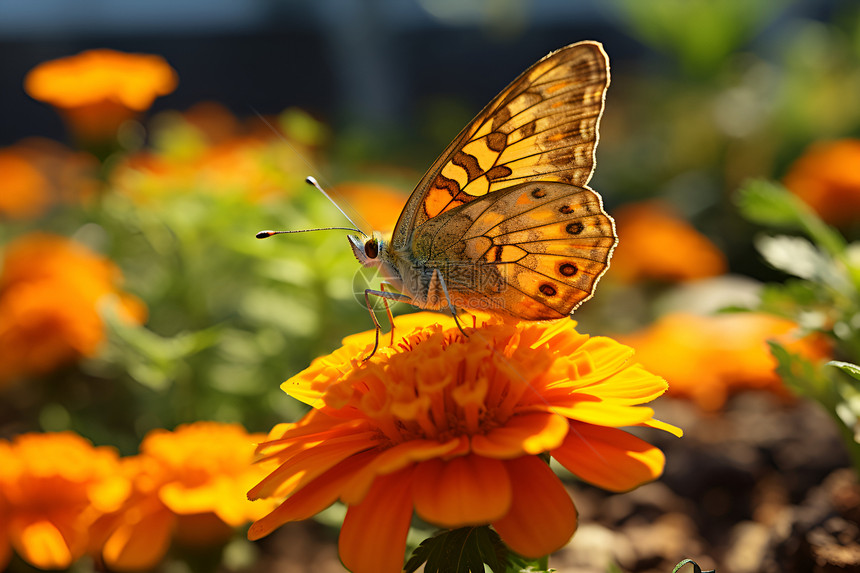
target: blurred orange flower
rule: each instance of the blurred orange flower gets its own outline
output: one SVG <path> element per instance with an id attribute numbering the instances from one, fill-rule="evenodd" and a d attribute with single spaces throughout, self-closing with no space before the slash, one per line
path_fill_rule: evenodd
<path id="1" fill-rule="evenodd" d="M 233 194 L 253 200 L 261 200 L 270 196 L 280 195 L 302 183 L 303 179 L 295 177 L 294 170 L 279 163 L 278 154 L 282 143 L 243 137 L 210 146 L 189 146 L 183 154 L 169 155 L 146 151 L 127 156 L 111 173 L 113 187 L 138 202 L 144 203 L 150 200 L 178 194 L 198 192 L 213 195 L 226 195 Z"/>
<path id="2" fill-rule="evenodd" d="M 65 569 L 86 553 L 90 540 L 90 528 L 96 519 L 105 512 L 115 511 L 122 504 L 129 492 L 130 484 L 120 471 L 119 458 L 116 450 L 106 447 L 93 447 L 90 442 L 70 432 L 45 434 L 24 434 L 11 441 L 0 440 L 0 507 L 5 507 L 5 519 L 0 519 L 0 558 L 9 556 L 9 545 L 30 565 L 43 569 Z M 6 562 L 0 562 L 1 570 Z"/>
<path id="3" fill-rule="evenodd" d="M 224 143 L 241 134 L 242 127 L 239 121 L 226 107 L 219 103 L 205 100 L 194 105 L 182 114 L 182 119 L 203 135 L 209 144 L 217 144 Z"/>
<path id="4" fill-rule="evenodd" d="M 796 337 L 797 325 L 791 321 L 763 313 L 749 313 L 745 312 L 707 316 L 678 313 L 666 315 L 651 326 L 636 333 L 616 338 L 636 349 L 637 357 L 645 367 L 666 378 L 669 383 L 669 395 L 687 398 L 695 402 L 704 410 L 719 410 L 731 394 L 748 389 L 766 390 L 785 397 L 790 395 L 775 372 L 776 362 L 770 353 L 766 341 L 772 339 L 784 344 L 792 351 L 813 360 L 822 360 L 829 356 L 830 348 L 824 336 Z"/>
<path id="5" fill-rule="evenodd" d="M 620 241 L 614 252 L 609 276 L 628 283 L 649 280 L 673 282 L 690 280 L 719 275 L 726 271 L 726 259 L 713 243 L 678 216 L 666 205 L 659 202 L 650 201 L 641 203 L 625 205 L 613 212 Z"/>
<path id="6" fill-rule="evenodd" d="M 156 97 L 170 93 L 175 89 L 178 81 L 176 73 L 162 57 L 156 55 L 124 53 L 106 49 L 98 49 L 42 63 L 29 72 L 23 85 L 30 96 L 56 107 L 67 121 L 76 135 L 86 140 L 99 140 L 113 136 L 122 122 L 149 108 Z"/>
<path id="7" fill-rule="evenodd" d="M 99 532 L 96 547 L 111 570 L 139 570 L 152 568 L 163 558 L 173 537 L 185 545 L 200 546 L 220 545 L 229 539 L 235 528 L 263 515 L 274 506 L 270 503 L 251 503 L 244 493 L 272 468 L 252 463 L 254 445 L 266 437 L 262 434 L 249 434 L 240 425 L 209 422 L 198 422 L 178 427 L 175 431 L 157 430 L 149 433 L 142 442 L 140 455 L 123 460 L 124 473 L 133 482 L 133 492 L 125 505 L 112 514 L 103 517 L 93 528 Z"/>
<path id="8" fill-rule="evenodd" d="M 10 148 L 0 149 L 0 171 L 3 175 L 0 181 L 0 215 L 10 218 L 31 218 L 41 213 L 49 202 L 48 182 L 34 165 L 19 153 Z"/>
<path id="9" fill-rule="evenodd" d="M 0 216 L 12 219 L 27 219 L 40 215 L 51 205 L 60 201 L 77 200 L 92 195 L 97 187 L 97 163 L 94 157 L 80 152 L 74 152 L 55 142 L 39 138 L 29 138 L 9 147 L 0 148 L 0 173 L 4 174 L 0 180 Z"/>
<path id="10" fill-rule="evenodd" d="M 566 544 L 577 527 L 576 509 L 561 482 L 538 455 L 548 453 L 580 478 L 613 491 L 626 491 L 661 475 L 665 457 L 658 449 L 618 428 L 625 426 L 649 426 L 677 433 L 677 429 L 654 419 L 651 408 L 640 406 L 665 392 L 665 381 L 630 362 L 633 350 L 609 339 L 578 334 L 571 320 L 540 323 L 507 323 L 476 317 L 465 338 L 449 317 L 425 312 L 398 317 L 396 342 L 363 361 L 373 346 L 374 330 L 348 337 L 335 353 L 316 359 L 309 368 L 282 384 L 284 391 L 314 408 L 298 423 L 277 425 L 257 450 L 262 459 L 281 465 L 248 493 L 251 499 L 288 496 L 278 508 L 252 525 L 248 537 L 258 540 L 286 522 L 308 518 L 340 499 L 349 506 L 339 538 L 339 552 L 345 567 L 356 573 L 400 572 L 412 510 L 428 522 L 447 528 L 491 523 L 512 550 L 528 557 L 544 556 Z"/>
<path id="11" fill-rule="evenodd" d="M 814 209 L 824 221 L 836 225 L 843 225 L 856 222 L 860 217 L 860 157 L 860 139 L 844 139 L 835 141 L 814 143 L 805 153 L 792 164 L 783 180 L 786 187 Z"/>
<path id="12" fill-rule="evenodd" d="M 119 291 L 116 287 L 121 280 L 120 271 L 113 263 L 81 245 L 63 237 L 40 233 L 22 236 L 7 246 L 0 281 L 0 384 L 22 377 L 47 373 L 60 366 L 95 354 L 106 334 L 97 306 L 107 296 L 117 297 L 119 314 L 128 320 L 141 323 L 146 317 L 146 307 L 136 298 Z"/>
<path id="13" fill-rule="evenodd" d="M 383 233 L 389 233 L 393 230 L 408 197 L 398 189 L 377 183 L 368 183 L 353 182 L 338 184 L 335 191 L 364 218 L 367 220 L 372 229 Z"/>

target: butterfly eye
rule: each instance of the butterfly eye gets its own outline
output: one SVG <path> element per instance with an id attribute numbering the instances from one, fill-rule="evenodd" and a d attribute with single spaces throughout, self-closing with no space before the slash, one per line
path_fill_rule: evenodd
<path id="1" fill-rule="evenodd" d="M 365 242 L 364 248 L 366 256 L 370 259 L 374 259 L 378 257 L 379 251 L 379 244 L 377 239 L 371 238 Z"/>

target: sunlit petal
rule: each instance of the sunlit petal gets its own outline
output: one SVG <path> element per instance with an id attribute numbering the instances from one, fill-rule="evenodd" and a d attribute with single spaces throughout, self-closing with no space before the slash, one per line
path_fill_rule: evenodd
<path id="1" fill-rule="evenodd" d="M 561 416 L 549 413 L 531 413 L 513 416 L 504 425 L 493 429 L 482 435 L 474 435 L 471 440 L 472 450 L 477 454 L 493 458 L 504 459 L 530 454 L 536 454 L 553 449 L 559 445 L 567 434 L 568 428 L 567 420 Z"/>
<path id="2" fill-rule="evenodd" d="M 309 518 L 334 503 L 338 498 L 345 483 L 351 479 L 356 471 L 371 461 L 375 454 L 371 452 L 364 452 L 351 457 L 330 469 L 289 497 L 269 514 L 261 518 L 252 524 L 248 533 L 249 539 L 255 540 L 263 537 L 285 523 Z"/>
<path id="3" fill-rule="evenodd" d="M 102 552 L 104 560 L 109 566 L 118 570 L 145 570 L 156 566 L 161 560 L 166 552 L 170 542 L 170 537 L 175 516 L 165 508 L 161 511 L 154 511 L 141 515 L 139 519 L 134 518 L 138 515 L 130 510 L 123 515 L 123 521 L 112 533 L 105 543 Z"/>
<path id="4" fill-rule="evenodd" d="M 329 440 L 315 447 L 301 452 L 282 464 L 264 479 L 248 493 L 248 497 L 253 500 L 265 497 L 288 495 L 341 461 L 356 453 L 372 448 L 376 445 L 372 440 L 374 434 L 367 432 Z"/>
<path id="5" fill-rule="evenodd" d="M 626 491 L 657 478 L 662 472 L 665 460 L 663 453 L 657 448 L 622 430 L 607 428 L 598 428 L 588 424 L 571 423 L 571 430 L 561 447 L 553 450 L 552 456 L 567 469 L 585 481 L 611 491 Z"/>
<path id="6" fill-rule="evenodd" d="M 39 520 L 34 522 L 18 524 L 14 522 L 10 525 L 11 540 L 16 551 L 27 561 L 40 569 L 65 569 L 82 554 L 84 548 L 80 545 L 74 553 L 68 541 L 55 523 L 47 520 Z"/>

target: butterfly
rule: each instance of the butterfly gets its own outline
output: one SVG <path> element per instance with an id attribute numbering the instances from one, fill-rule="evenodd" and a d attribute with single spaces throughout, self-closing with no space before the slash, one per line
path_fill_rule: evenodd
<path id="1" fill-rule="evenodd" d="M 604 211 L 601 196 L 587 186 L 594 168 L 598 129 L 609 81 L 608 57 L 599 42 L 585 41 L 563 47 L 535 63 L 503 90 L 465 127 L 428 170 L 410 196 L 388 241 L 378 231 L 369 236 L 348 235 L 354 254 L 362 265 L 377 269 L 383 278 L 381 290 L 365 290 L 367 308 L 373 295 L 427 309 L 449 309 L 456 321 L 458 309 L 479 310 L 523 320 L 546 320 L 566 317 L 591 296 L 609 261 L 617 240 L 613 219 Z M 376 351 L 381 326 L 371 309 L 377 336 L 372 356 Z M 261 238 L 276 233 L 268 230 L 257 235 Z"/>
<path id="2" fill-rule="evenodd" d="M 410 196 L 388 242 L 377 232 L 367 239 L 353 234 L 348 237 L 356 257 L 363 266 L 374 267 L 397 292 L 368 290 L 365 295 L 375 295 L 427 309 L 449 308 L 456 318 L 456 308 L 480 310 L 530 321 L 564 318 L 592 295 L 600 277 L 604 274 L 617 241 L 613 219 L 604 211 L 601 196 L 587 186 L 594 168 L 598 129 L 609 81 L 608 57 L 599 43 L 585 40 L 554 51 L 523 72 L 473 119 L 435 161 Z"/>

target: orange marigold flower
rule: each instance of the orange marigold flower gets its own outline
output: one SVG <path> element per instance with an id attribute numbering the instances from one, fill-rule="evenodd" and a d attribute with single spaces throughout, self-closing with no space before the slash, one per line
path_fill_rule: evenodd
<path id="1" fill-rule="evenodd" d="M 100 164 L 94 156 L 85 152 L 73 150 L 56 141 L 37 137 L 29 137 L 18 142 L 7 150 L 24 159 L 39 172 L 46 182 L 49 203 L 77 202 L 95 196 L 101 185 L 99 178 Z"/>
<path id="2" fill-rule="evenodd" d="M 129 481 L 120 473 L 118 453 L 109 447 L 93 447 L 90 442 L 71 432 L 47 434 L 24 434 L 11 441 L 0 441 L 0 507 L 5 506 L 5 520 L 0 519 L 4 526 L 0 540 L 0 557 L 9 555 L 9 543 L 26 562 L 42 569 L 65 569 L 85 553 L 89 543 L 90 527 L 102 513 L 114 511 L 122 504 L 129 492 Z"/>
<path id="3" fill-rule="evenodd" d="M 121 279 L 119 269 L 110 261 L 90 251 L 83 246 L 63 237 L 40 233 L 34 233 L 20 238 L 7 247 L 0 280 L 0 384 L 20 377 L 43 374 L 80 358 L 94 355 L 105 336 L 105 329 L 98 310 L 99 301 L 109 296 L 116 297 L 120 314 L 130 321 L 143 322 L 146 314 L 145 306 L 137 299 L 118 290 L 117 285 Z"/>
<path id="4" fill-rule="evenodd" d="M 620 241 L 614 252 L 609 275 L 627 283 L 649 280 L 673 282 L 690 280 L 719 275 L 726 271 L 726 261 L 724 256 L 711 241 L 678 216 L 666 205 L 659 202 L 645 202 L 623 206 L 613 213 Z"/>
<path id="5" fill-rule="evenodd" d="M 286 522 L 308 518 L 340 499 L 349 506 L 340 535 L 339 552 L 345 566 L 353 572 L 400 572 L 412 510 L 425 520 L 447 528 L 491 523 L 512 550 L 529 557 L 544 556 L 566 544 L 576 529 L 576 510 L 563 485 L 538 455 L 547 452 L 580 478 L 613 491 L 626 491 L 661 475 L 665 457 L 658 449 L 618 428 L 625 426 L 650 426 L 678 433 L 676 428 L 655 420 L 651 408 L 640 406 L 665 392 L 666 382 L 629 361 L 634 351 L 609 339 L 578 334 L 571 320 L 542 323 L 507 323 L 492 319 L 477 319 L 465 338 L 450 319 L 426 312 L 398 317 L 396 345 L 380 348 L 366 363 L 361 360 L 373 348 L 373 330 L 346 338 L 342 347 L 282 384 L 284 391 L 314 408 L 298 423 L 277 425 L 257 450 L 261 458 L 281 465 L 249 492 L 249 498 L 288 497 L 277 509 L 251 526 L 249 538 L 261 538 Z"/>
<path id="6" fill-rule="evenodd" d="M 30 161 L 12 148 L 0 149 L 0 171 L 3 175 L 0 184 L 0 216 L 17 219 L 26 218 L 31 218 L 42 213 L 49 202 L 48 181 Z"/>
<path id="7" fill-rule="evenodd" d="M 669 395 L 690 399 L 706 410 L 718 410 L 732 393 L 749 389 L 767 390 L 784 397 L 790 395 L 775 371 L 776 361 L 771 355 L 766 340 L 774 339 L 792 351 L 813 360 L 822 360 L 829 356 L 830 348 L 824 336 L 807 336 L 799 339 L 796 335 L 797 325 L 789 320 L 762 313 L 738 313 L 703 316 L 681 313 L 665 315 L 651 326 L 639 332 L 617 338 L 636 349 L 638 359 L 648 368 L 666 378 L 669 383 Z"/>
<path id="8" fill-rule="evenodd" d="M 156 97 L 170 93 L 175 89 L 178 81 L 176 73 L 161 56 L 144 54 L 131 54 L 105 49 L 98 49 L 42 63 L 29 72 L 25 79 L 24 86 L 28 94 L 35 99 L 51 104 L 61 112 L 77 135 L 87 139 L 99 139 L 113 135 L 122 122 L 149 108 Z"/>
<path id="9" fill-rule="evenodd" d="M 153 568 L 164 556 L 173 537 L 186 545 L 205 546 L 218 545 L 229 539 L 235 528 L 261 516 L 271 509 L 272 505 L 252 503 L 244 497 L 247 489 L 265 475 L 270 468 L 252 463 L 255 444 L 265 437 L 261 434 L 249 434 L 240 425 L 209 422 L 199 422 L 178 427 L 175 431 L 157 430 L 149 433 L 142 442 L 140 455 L 123 460 L 124 472 L 133 483 L 133 492 L 124 506 L 112 514 L 102 518 L 94 528 L 99 533 L 96 547 L 111 570 L 139 570 Z"/>
<path id="10" fill-rule="evenodd" d="M 843 225 L 856 222 L 860 216 L 860 139 L 844 139 L 835 141 L 815 143 L 799 158 L 793 163 L 783 180 L 786 187 L 814 209 L 824 221 L 836 225 Z"/>

